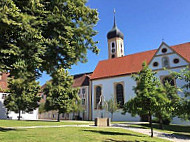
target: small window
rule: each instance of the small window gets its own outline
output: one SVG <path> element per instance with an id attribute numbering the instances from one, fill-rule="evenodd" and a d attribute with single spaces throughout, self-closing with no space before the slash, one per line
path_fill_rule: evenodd
<path id="1" fill-rule="evenodd" d="M 5 99 L 6 98 L 6 94 L 2 94 L 2 99 Z"/>
<path id="2" fill-rule="evenodd" d="M 155 67 L 157 67 L 158 66 L 158 62 L 154 62 L 153 65 Z"/>
<path id="3" fill-rule="evenodd" d="M 165 85 L 167 82 L 172 86 L 176 85 L 175 84 L 175 80 L 170 76 L 167 76 L 163 78 L 162 82 L 164 86 L 165 86 Z"/>
<path id="4" fill-rule="evenodd" d="M 115 58 L 115 55 L 113 53 L 112 58 Z"/>
<path id="5" fill-rule="evenodd" d="M 164 48 L 162 49 L 162 53 L 166 53 L 168 51 L 166 50 L 168 49 Z"/>
<path id="6" fill-rule="evenodd" d="M 169 68 L 169 58 L 167 57 L 163 57 L 162 60 L 162 66 L 167 68 L 168 66 Z"/>
<path id="7" fill-rule="evenodd" d="M 112 48 L 115 47 L 115 43 L 113 41 L 112 44 Z"/>
<path id="8" fill-rule="evenodd" d="M 112 53 L 115 53 L 115 49 L 112 49 Z"/>
<path id="9" fill-rule="evenodd" d="M 82 90 L 82 94 L 85 94 L 86 91 L 84 87 Z"/>
<path id="10" fill-rule="evenodd" d="M 30 111 L 29 114 L 33 114 L 33 111 Z"/>
<path id="11" fill-rule="evenodd" d="M 179 63 L 179 59 L 177 58 L 176 58 L 172 61 L 176 64 Z"/>
<path id="12" fill-rule="evenodd" d="M 82 99 L 82 105 L 85 105 L 85 99 Z"/>

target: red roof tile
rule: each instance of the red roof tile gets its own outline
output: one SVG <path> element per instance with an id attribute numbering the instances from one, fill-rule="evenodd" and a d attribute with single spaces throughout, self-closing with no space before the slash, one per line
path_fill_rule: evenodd
<path id="1" fill-rule="evenodd" d="M 157 50 L 152 50 L 138 53 L 129 55 L 122 57 L 111 59 L 100 61 L 97 66 L 91 77 L 92 80 L 96 79 L 112 77 L 116 76 L 125 75 L 133 73 L 135 73 L 141 70 L 142 66 L 142 64 L 145 60 L 148 64 L 156 52 L 158 50 L 156 49 Z M 171 46 L 172 50 L 173 48 L 174 50 L 188 61 L 190 62 L 190 43 L 183 43 L 185 44 L 174 45 L 176 46 Z"/>

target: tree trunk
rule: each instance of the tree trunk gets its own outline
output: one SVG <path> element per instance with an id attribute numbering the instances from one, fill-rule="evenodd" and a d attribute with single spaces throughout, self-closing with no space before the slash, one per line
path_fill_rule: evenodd
<path id="1" fill-rule="evenodd" d="M 149 110 L 149 115 L 150 121 L 149 122 L 151 130 L 151 137 L 153 137 L 153 131 L 152 120 L 152 116 Z"/>
<path id="2" fill-rule="evenodd" d="M 111 121 L 113 121 L 113 113 L 111 113 Z"/>
<path id="3" fill-rule="evenodd" d="M 19 113 L 18 111 L 19 114 L 18 119 L 19 121 L 21 117 L 21 111 L 19 109 Z"/>
<path id="4" fill-rule="evenodd" d="M 163 121 L 161 116 L 159 116 L 159 123 L 160 127 L 159 125 L 160 129 L 163 129 Z"/>
<path id="5" fill-rule="evenodd" d="M 60 122 L 60 112 L 58 111 L 57 121 Z"/>

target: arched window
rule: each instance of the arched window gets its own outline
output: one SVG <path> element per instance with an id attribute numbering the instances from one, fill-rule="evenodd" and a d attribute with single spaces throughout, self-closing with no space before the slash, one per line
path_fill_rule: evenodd
<path id="1" fill-rule="evenodd" d="M 95 108 L 97 108 L 97 106 L 100 100 L 101 92 L 101 88 L 102 87 L 98 86 L 96 88 L 96 104 Z"/>
<path id="2" fill-rule="evenodd" d="M 169 58 L 167 57 L 163 57 L 162 60 L 162 66 L 167 68 L 168 66 L 169 68 Z"/>
<path id="3" fill-rule="evenodd" d="M 112 48 L 116 47 L 115 46 L 115 43 L 113 41 L 112 43 Z"/>
<path id="4" fill-rule="evenodd" d="M 167 76 L 163 78 L 162 82 L 164 86 L 165 86 L 165 85 L 167 82 L 172 86 L 176 85 L 175 84 L 175 83 L 174 79 L 170 76 Z"/>
<path id="5" fill-rule="evenodd" d="M 124 93 L 123 89 L 123 85 L 121 84 L 117 84 L 116 87 L 116 96 L 117 104 L 119 104 L 119 107 L 122 108 L 124 104 L 124 95 L 123 91 Z"/>

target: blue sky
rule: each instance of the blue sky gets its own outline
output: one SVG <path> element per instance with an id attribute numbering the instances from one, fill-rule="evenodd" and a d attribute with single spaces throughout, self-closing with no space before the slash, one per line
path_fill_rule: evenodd
<path id="1" fill-rule="evenodd" d="M 125 55 L 149 50 L 158 48 L 162 41 L 162 38 L 169 45 L 174 45 L 187 42 L 190 42 L 190 0 L 88 0 L 87 6 L 97 9 L 99 13 L 99 21 L 97 25 L 94 29 L 98 31 L 97 36 L 93 39 L 99 41 L 97 45 L 100 51 L 99 55 L 95 55 L 90 51 L 88 51 L 88 62 L 84 64 L 80 63 L 74 65 L 70 71 L 70 74 L 75 74 L 93 71 L 100 60 L 104 60 L 108 58 L 107 38 L 106 37 L 108 31 L 112 28 L 113 24 L 113 10 L 115 7 L 116 13 L 116 22 L 119 29 L 123 32 L 124 36 Z M 51 78 L 44 73 L 39 80 L 41 85 Z"/>

